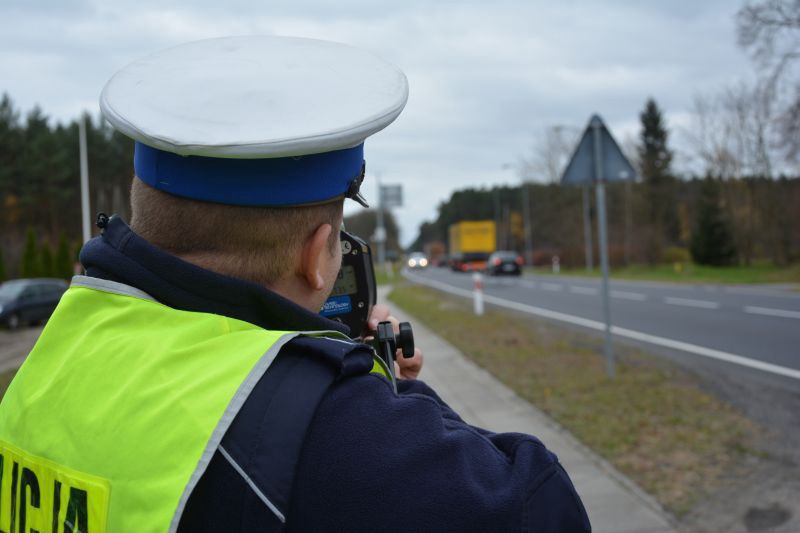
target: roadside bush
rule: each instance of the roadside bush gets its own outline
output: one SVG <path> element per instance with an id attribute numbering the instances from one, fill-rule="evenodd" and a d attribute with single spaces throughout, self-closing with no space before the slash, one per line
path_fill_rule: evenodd
<path id="1" fill-rule="evenodd" d="M 662 262 L 667 264 L 684 263 L 689 263 L 692 258 L 688 249 L 681 247 L 671 246 L 666 248 L 662 254 Z"/>

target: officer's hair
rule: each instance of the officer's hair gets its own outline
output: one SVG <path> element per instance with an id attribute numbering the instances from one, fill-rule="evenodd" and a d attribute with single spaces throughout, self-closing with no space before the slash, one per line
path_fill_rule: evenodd
<path id="1" fill-rule="evenodd" d="M 332 255 L 339 244 L 339 235 L 344 199 L 311 206 L 277 208 L 233 206 L 199 201 L 174 196 L 156 189 L 134 177 L 131 192 L 131 228 L 149 242 L 170 253 L 197 263 L 196 259 L 201 258 L 199 266 L 230 276 L 268 286 L 294 273 L 296 252 L 319 225 L 327 223 L 333 226 L 329 244 Z"/>

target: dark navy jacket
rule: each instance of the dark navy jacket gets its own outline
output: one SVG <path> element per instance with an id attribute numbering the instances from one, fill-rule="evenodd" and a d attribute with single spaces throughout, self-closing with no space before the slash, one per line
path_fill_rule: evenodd
<path id="1" fill-rule="evenodd" d="M 421 381 L 399 380 L 397 394 L 385 378 L 367 372 L 371 361 L 358 352 L 351 359 L 366 368 L 336 380 L 322 397 L 303 442 L 284 445 L 296 449 L 293 482 L 274 489 L 291 492 L 277 496 L 285 522 L 283 531 L 300 532 L 341 531 L 574 532 L 591 531 L 587 516 L 573 485 L 555 456 L 535 437 L 514 433 L 494 433 L 468 425 Z M 210 272 L 182 261 L 147 243 L 114 216 L 102 236 L 89 242 L 80 254 L 88 275 L 134 286 L 173 308 L 226 315 L 273 330 L 343 330 L 341 326 L 256 285 Z M 273 396 L 265 377 L 286 371 L 295 362 L 326 357 L 326 353 L 301 338 L 287 344 L 238 414 L 188 502 L 180 524 L 180 532 L 206 532 L 265 531 L 280 527 L 275 510 L 265 504 L 264 492 L 269 494 L 274 466 L 264 452 L 280 437 L 281 427 L 264 427 L 264 411 Z M 295 397 L 302 403 L 304 390 L 297 390 Z"/>

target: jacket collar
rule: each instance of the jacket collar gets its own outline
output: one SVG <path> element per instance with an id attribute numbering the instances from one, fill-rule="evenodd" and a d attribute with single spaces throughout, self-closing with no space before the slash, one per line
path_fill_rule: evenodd
<path id="1" fill-rule="evenodd" d="M 273 292 L 253 283 L 215 273 L 186 262 L 161 250 L 138 235 L 118 216 L 112 216 L 102 234 L 86 243 L 80 253 L 80 260 L 89 276 L 127 284 L 144 291 L 163 304 L 182 310 L 217 314 L 245 321 L 264 328 L 274 330 L 305 331 L 333 330 L 349 334 L 349 329 L 342 324 L 322 317 Z"/>

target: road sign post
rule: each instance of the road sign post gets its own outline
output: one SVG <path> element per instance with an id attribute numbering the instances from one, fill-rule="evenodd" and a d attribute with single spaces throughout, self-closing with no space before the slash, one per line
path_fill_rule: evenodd
<path id="1" fill-rule="evenodd" d="M 607 375 L 613 378 L 615 374 L 615 365 L 611 334 L 610 300 L 609 293 L 609 278 L 607 236 L 606 206 L 603 170 L 602 138 L 601 121 L 592 121 L 592 129 L 596 172 L 595 170 L 596 199 L 598 218 L 599 241 L 602 276 L 602 293 L 605 328 L 605 336 L 604 349 L 607 366 Z"/>
<path id="2" fill-rule="evenodd" d="M 611 331 L 611 315 L 609 291 L 609 277 L 605 183 L 635 180 L 636 173 L 624 155 L 599 116 L 593 115 L 562 177 L 561 183 L 582 185 L 584 189 L 584 224 L 589 220 L 586 214 L 588 207 L 588 186 L 595 184 L 598 233 L 598 242 L 600 250 L 600 263 L 603 276 L 602 293 L 605 331 L 604 350 L 606 359 L 607 375 L 612 379 L 615 375 L 615 365 Z M 586 243 L 590 243 L 591 230 L 586 231 Z M 587 268 L 590 267 L 590 251 L 587 247 Z"/>
<path id="3" fill-rule="evenodd" d="M 593 269 L 593 252 L 590 210 L 589 186 L 582 186 L 583 216 L 584 234 L 585 256 L 586 270 L 590 273 Z"/>

